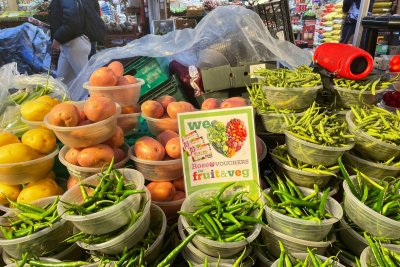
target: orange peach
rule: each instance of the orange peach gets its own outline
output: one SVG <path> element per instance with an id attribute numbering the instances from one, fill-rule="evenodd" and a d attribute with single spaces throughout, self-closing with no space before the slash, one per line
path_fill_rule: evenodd
<path id="1" fill-rule="evenodd" d="M 157 136 L 156 138 L 164 147 L 170 139 L 176 137 L 180 136 L 175 132 L 171 130 L 167 129 L 168 130 L 165 130 L 158 135 Z"/>
<path id="2" fill-rule="evenodd" d="M 141 106 L 141 110 L 144 115 L 153 118 L 161 118 L 164 114 L 164 109 L 162 105 L 158 102 L 154 100 L 148 100 L 144 102 L 143 102 Z"/>
<path id="3" fill-rule="evenodd" d="M 116 106 L 114 102 L 110 99 L 106 97 L 100 96 L 93 97 L 92 95 L 85 103 L 84 106 L 84 112 L 89 120 L 96 122 L 104 120 L 110 117 L 116 113 Z"/>
<path id="4" fill-rule="evenodd" d="M 155 100 L 157 101 L 162 105 L 165 110 L 166 110 L 168 105 L 172 102 L 176 102 L 175 98 L 172 96 L 168 95 L 164 95 L 159 97 Z"/>
<path id="5" fill-rule="evenodd" d="M 151 160 L 158 161 L 163 160 L 165 154 L 165 150 L 164 146 L 162 146 L 160 142 L 159 142 L 153 138 L 147 136 L 143 136 L 138 139 L 135 143 L 133 148 L 134 150 L 135 155 L 140 159 L 147 160 Z"/>
<path id="6" fill-rule="evenodd" d="M 181 157 L 181 150 L 180 137 L 173 137 L 166 143 L 165 148 L 167 154 L 172 158 L 176 159 Z"/>

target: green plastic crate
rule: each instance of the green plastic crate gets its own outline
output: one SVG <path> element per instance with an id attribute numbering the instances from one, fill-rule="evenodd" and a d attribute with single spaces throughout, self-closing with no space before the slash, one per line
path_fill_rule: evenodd
<path id="1" fill-rule="evenodd" d="M 145 82 L 142 86 L 140 95 L 143 95 L 162 84 L 166 82 L 169 78 L 168 64 L 168 60 L 164 58 L 139 57 L 138 57 L 125 64 L 124 68 L 125 70 L 125 74 L 133 75 L 137 78 L 143 79 Z"/>

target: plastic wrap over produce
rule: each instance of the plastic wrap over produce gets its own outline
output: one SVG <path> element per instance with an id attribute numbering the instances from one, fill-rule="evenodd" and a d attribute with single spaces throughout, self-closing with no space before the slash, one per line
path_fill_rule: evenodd
<path id="1" fill-rule="evenodd" d="M 0 131 L 4 130 L 9 131 L 20 137 L 29 127 L 21 121 L 20 106 L 24 103 L 44 95 L 48 95 L 61 101 L 69 98 L 67 87 L 60 80 L 46 74 L 20 75 L 17 69 L 17 63 L 12 63 L 4 65 L 0 69 Z"/>
<path id="2" fill-rule="evenodd" d="M 25 23 L 13 28 L 8 28 L 0 30 L 0 66 L 4 65 L 8 63 L 15 62 L 18 64 L 18 69 L 20 73 L 24 73 L 31 74 L 44 71 L 46 68 L 44 65 L 44 60 L 46 56 L 47 48 L 49 44 L 50 38 L 46 32 L 41 28 L 29 23 Z"/>
<path id="3" fill-rule="evenodd" d="M 236 6 L 219 7 L 212 11 L 193 29 L 187 29 L 174 31 L 162 36 L 154 35 L 147 35 L 131 42 L 124 46 L 104 50 L 93 57 L 70 86 L 70 93 L 73 100 L 80 100 L 86 98 L 88 92 L 82 89 L 82 84 L 87 81 L 94 70 L 113 60 L 138 56 L 161 57 L 167 57 L 171 60 L 176 60 L 185 65 L 193 65 L 197 66 L 201 52 L 205 49 L 213 50 L 224 56 L 231 66 L 237 66 L 243 63 L 271 60 L 279 60 L 289 67 L 296 67 L 300 65 L 309 65 L 311 61 L 311 54 L 302 50 L 291 43 L 273 38 L 257 13 L 245 8 Z"/>

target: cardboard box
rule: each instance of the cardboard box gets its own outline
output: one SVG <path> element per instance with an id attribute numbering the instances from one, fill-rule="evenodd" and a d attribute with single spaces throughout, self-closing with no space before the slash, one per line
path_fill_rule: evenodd
<path id="1" fill-rule="evenodd" d="M 385 71 L 389 69 L 389 65 L 390 61 L 393 56 L 394 55 L 382 55 L 382 56 L 374 58 L 374 67 L 377 69 Z"/>
<path id="2" fill-rule="evenodd" d="M 267 62 L 265 63 L 259 62 L 257 63 L 251 63 L 245 64 L 241 66 L 236 67 L 232 67 L 229 65 L 225 65 L 217 67 L 205 69 L 201 69 L 201 74 L 203 83 L 203 87 L 205 92 L 213 92 L 226 89 L 235 88 L 245 87 L 246 85 L 250 86 L 252 82 L 257 81 L 257 78 L 250 75 L 257 67 L 272 69 L 276 69 L 276 62 Z"/>

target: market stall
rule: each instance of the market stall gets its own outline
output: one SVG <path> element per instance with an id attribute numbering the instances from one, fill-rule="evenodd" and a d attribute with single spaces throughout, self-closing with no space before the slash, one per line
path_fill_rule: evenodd
<path id="1" fill-rule="evenodd" d="M 0 208 L 4 213 L 0 218 L 0 244 L 4 266 L 233 266 L 376 266 L 399 266 L 400 214 L 399 206 L 400 144 L 399 57 L 392 61 L 388 73 L 373 73 L 373 58 L 365 51 L 348 45 L 332 43 L 321 44 L 312 56 L 291 42 L 275 39 L 257 13 L 241 7 L 219 7 L 212 11 L 193 29 L 171 32 L 162 36 L 148 35 L 123 46 L 105 50 L 93 56 L 70 88 L 48 75 L 20 75 L 14 66 L 0 69 L 1 105 L 0 162 Z"/>

